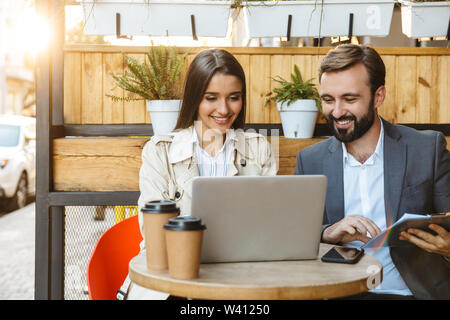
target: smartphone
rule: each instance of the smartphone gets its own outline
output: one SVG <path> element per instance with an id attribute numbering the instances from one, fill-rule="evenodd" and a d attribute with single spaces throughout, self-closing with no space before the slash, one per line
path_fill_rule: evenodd
<path id="1" fill-rule="evenodd" d="M 338 247 L 334 247 L 323 255 L 321 259 L 324 262 L 345 263 L 352 264 L 356 263 L 360 259 L 364 252 L 363 249 L 354 248 Z"/>

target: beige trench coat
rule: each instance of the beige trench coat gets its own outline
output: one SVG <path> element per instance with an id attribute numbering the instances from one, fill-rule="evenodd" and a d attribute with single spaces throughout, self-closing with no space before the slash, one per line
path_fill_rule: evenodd
<path id="1" fill-rule="evenodd" d="M 182 215 L 190 214 L 192 190 L 192 180 L 199 175 L 199 170 L 197 165 L 193 139 L 193 128 L 191 127 L 168 135 L 154 136 L 145 146 L 142 153 L 142 164 L 139 175 L 140 196 L 138 201 L 139 213 L 139 222 L 142 230 L 142 215 L 140 211 L 147 201 L 160 200 L 174 200 L 180 209 Z M 246 132 L 242 130 L 235 130 L 237 140 L 233 140 L 234 160 L 227 168 L 227 176 L 244 175 L 277 175 L 277 164 L 270 144 L 262 134 Z"/>
<path id="2" fill-rule="evenodd" d="M 190 214 L 192 189 L 192 180 L 199 175 L 193 140 L 193 127 L 164 136 L 154 136 L 144 147 L 142 154 L 142 164 L 139 175 L 139 184 L 141 193 L 138 201 L 139 211 L 139 221 L 141 233 L 143 235 L 143 218 L 140 210 L 148 201 L 159 200 L 174 200 L 180 209 L 182 215 Z M 227 176 L 242 175 L 277 175 L 277 164 L 271 146 L 263 135 L 236 130 L 237 139 L 233 141 L 234 161 L 227 167 Z M 170 294 L 147 289 L 130 282 L 128 275 L 121 288 L 122 292 L 127 292 L 130 299 L 166 299 Z M 141 244 L 141 251 L 145 250 L 144 240 Z"/>

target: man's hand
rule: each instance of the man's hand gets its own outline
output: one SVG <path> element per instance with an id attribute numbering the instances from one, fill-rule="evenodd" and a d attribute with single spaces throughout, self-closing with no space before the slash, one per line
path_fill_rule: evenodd
<path id="1" fill-rule="evenodd" d="M 450 232 L 448 232 L 442 227 L 438 225 L 434 224 L 430 224 L 428 227 L 437 233 L 437 235 L 433 235 L 430 233 L 419 229 L 411 228 L 406 231 L 401 232 L 399 239 L 402 240 L 406 240 L 427 251 L 427 252 L 440 254 L 448 259 L 450 256 Z"/>
<path id="2" fill-rule="evenodd" d="M 332 244 L 349 242 L 357 240 L 367 243 L 371 238 L 367 237 L 367 232 L 373 237 L 380 233 L 381 231 L 377 225 L 371 220 L 367 218 L 360 216 L 356 215 L 352 215 L 344 218 L 338 222 L 330 226 L 325 229 L 322 235 L 322 241 L 328 243 Z"/>

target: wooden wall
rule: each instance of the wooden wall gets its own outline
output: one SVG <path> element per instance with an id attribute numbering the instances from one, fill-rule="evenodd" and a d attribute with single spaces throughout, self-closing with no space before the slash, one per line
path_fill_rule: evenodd
<path id="1" fill-rule="evenodd" d="M 139 191 L 139 170 L 142 164 L 141 155 L 142 149 L 149 138 L 125 137 L 101 137 L 91 138 L 81 137 L 79 138 L 61 138 L 53 140 L 53 169 L 54 187 L 56 191 Z M 298 139 L 292 139 L 280 138 L 272 141 L 269 136 L 275 156 L 278 161 L 278 175 L 293 175 L 296 164 L 296 158 L 298 151 L 326 138 Z"/>
<path id="2" fill-rule="evenodd" d="M 123 90 L 115 88 L 111 74 L 123 71 L 124 63 L 121 51 L 143 60 L 147 48 L 137 47 L 91 46 L 67 46 L 64 51 L 64 120 L 66 124 L 134 124 L 151 123 L 144 101 L 130 102 L 114 102 L 104 94 L 112 92 L 116 95 L 128 95 Z M 379 51 L 387 67 L 387 98 L 379 113 L 386 119 L 394 123 L 449 124 L 450 120 L 449 74 L 450 74 L 449 50 L 442 48 L 380 48 Z M 114 137 L 81 138 L 62 138 L 53 140 L 53 182 L 55 191 L 138 191 L 138 175 L 141 164 L 141 151 L 148 138 Z M 247 123 L 280 123 L 279 115 L 274 104 L 264 108 L 265 97 L 274 84 L 271 78 L 277 75 L 288 77 L 292 70 L 294 63 L 298 65 L 305 80 L 316 76 L 318 63 L 330 48 L 225 48 L 237 57 L 245 70 L 247 81 Z M 288 139 L 280 138 L 274 153 L 279 154 L 279 174 L 293 174 L 297 152 L 322 139 Z M 188 57 L 179 86 L 181 88 L 188 65 L 201 48 L 192 48 Z M 187 49 L 179 48 L 180 53 Z M 450 149 L 450 136 L 447 140 Z"/>
<path id="3" fill-rule="evenodd" d="M 124 63 L 121 51 L 143 60 L 147 47 L 84 46 L 67 46 L 64 51 L 64 121 L 68 124 L 132 124 L 151 123 L 144 101 L 130 102 L 114 102 L 104 94 L 129 95 L 120 88 L 115 88 L 111 74 L 123 71 Z M 449 51 L 445 48 L 376 48 L 382 57 L 387 67 L 386 85 L 387 89 L 387 97 L 379 113 L 387 120 L 396 123 L 441 124 L 450 122 L 450 113 L 449 78 L 450 72 Z M 294 63 L 298 65 L 305 79 L 317 77 L 317 67 L 319 62 L 330 48 L 234 48 L 225 48 L 235 55 L 242 65 L 246 74 L 247 82 L 247 123 L 280 123 L 280 119 L 274 103 L 264 108 L 265 97 L 275 83 L 270 78 L 279 75 L 287 78 L 292 71 Z M 202 48 L 192 48 L 188 56 L 183 76 L 189 63 Z M 185 52 L 187 48 L 179 48 L 180 53 Z M 180 89 L 182 85 L 183 79 L 180 79 Z"/>
<path id="4" fill-rule="evenodd" d="M 142 149 L 149 138 L 115 137 L 100 137 L 98 138 L 62 138 L 53 140 L 53 166 L 54 190 L 59 191 L 139 191 L 139 170 L 142 163 L 141 156 Z M 293 175 L 296 164 L 297 152 L 325 138 L 301 139 L 291 139 L 281 138 L 276 141 L 271 141 L 279 166 L 278 175 Z M 447 137 L 447 147 L 450 151 L 450 137 Z"/>

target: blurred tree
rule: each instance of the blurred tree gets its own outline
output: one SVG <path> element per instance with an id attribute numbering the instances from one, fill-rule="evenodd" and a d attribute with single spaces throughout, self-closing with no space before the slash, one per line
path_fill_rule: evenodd
<path id="1" fill-rule="evenodd" d="M 89 36 L 85 34 L 84 29 L 83 21 L 80 21 L 77 25 L 66 32 L 66 44 L 109 44 L 109 42 L 105 41 L 103 36 Z"/>

